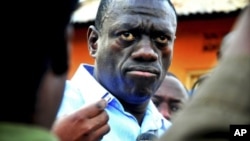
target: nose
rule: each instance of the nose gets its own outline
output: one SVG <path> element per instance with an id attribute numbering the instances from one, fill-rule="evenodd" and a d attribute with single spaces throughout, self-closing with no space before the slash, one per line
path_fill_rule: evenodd
<path id="1" fill-rule="evenodd" d="M 159 112 L 163 115 L 164 119 L 165 117 L 167 120 L 171 120 L 171 115 L 169 111 L 168 110 L 168 109 L 163 108 L 162 110 L 161 108 Z"/>
<path id="2" fill-rule="evenodd" d="M 153 46 L 150 40 L 151 39 L 145 36 L 143 36 L 139 44 L 138 45 L 138 49 L 136 50 L 132 53 L 132 57 L 136 60 L 141 61 L 154 61 L 158 59 L 158 54 L 153 50 Z"/>

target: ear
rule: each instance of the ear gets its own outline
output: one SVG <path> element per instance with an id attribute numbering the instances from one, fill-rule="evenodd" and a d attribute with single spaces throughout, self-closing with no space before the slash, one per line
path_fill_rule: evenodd
<path id="1" fill-rule="evenodd" d="M 90 55 L 94 58 L 96 57 L 96 53 L 98 48 L 98 46 L 97 42 L 99 37 L 99 33 L 95 27 L 96 26 L 90 25 L 92 26 L 89 26 L 87 33 L 88 43 L 88 47 Z"/>

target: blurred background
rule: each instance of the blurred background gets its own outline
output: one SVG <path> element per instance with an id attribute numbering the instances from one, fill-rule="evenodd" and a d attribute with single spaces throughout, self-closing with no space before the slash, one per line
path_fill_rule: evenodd
<path id="1" fill-rule="evenodd" d="M 175 44 L 174 47 L 174 54 L 171 66 L 169 70 L 178 76 L 181 81 L 184 83 L 189 90 L 195 81 L 201 76 L 211 71 L 215 67 L 218 62 L 216 55 L 221 43 L 222 38 L 230 31 L 241 10 L 245 8 L 249 0 L 171 0 L 176 8 L 178 16 L 178 25 Z M 94 59 L 90 57 L 87 45 L 87 32 L 88 26 L 94 24 L 96 13 L 100 0 L 80 0 L 78 9 L 74 13 L 72 18 L 74 34 L 71 41 L 72 45 L 70 62 L 71 66 L 68 77 L 70 79 L 73 75 L 80 64 L 81 63 L 87 63 L 92 64 L 94 63 Z"/>

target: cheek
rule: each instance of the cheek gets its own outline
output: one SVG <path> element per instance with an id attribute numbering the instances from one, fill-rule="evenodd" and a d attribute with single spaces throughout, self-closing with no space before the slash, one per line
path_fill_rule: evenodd
<path id="1" fill-rule="evenodd" d="M 162 61 L 165 68 L 167 69 L 171 63 L 173 55 L 173 51 L 172 47 L 167 48 L 166 50 L 162 51 Z"/>
<path id="2" fill-rule="evenodd" d="M 173 48 L 171 47 L 170 47 L 166 48 L 166 49 L 162 51 L 162 57 L 165 58 L 172 58 L 173 50 Z"/>
<path id="3" fill-rule="evenodd" d="M 115 65 L 120 59 L 118 58 L 120 58 L 124 55 L 123 48 L 116 43 L 115 41 L 111 40 L 109 42 L 105 42 L 105 44 L 103 44 L 98 52 L 98 58 L 95 58 L 99 60 L 97 61 L 100 62 L 107 64 L 107 63 L 111 65 L 111 64 Z"/>
<path id="4" fill-rule="evenodd" d="M 115 53 L 118 54 L 121 52 L 123 51 L 121 50 L 124 50 L 126 48 L 123 43 L 122 45 L 121 42 L 118 41 L 118 39 L 116 40 L 114 40 L 110 45 L 111 50 Z"/>

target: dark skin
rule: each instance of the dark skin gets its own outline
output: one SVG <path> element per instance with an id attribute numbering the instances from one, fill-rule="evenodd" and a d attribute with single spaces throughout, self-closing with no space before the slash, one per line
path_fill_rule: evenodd
<path id="1" fill-rule="evenodd" d="M 166 119 L 171 120 L 176 112 L 181 109 L 188 100 L 189 97 L 187 92 L 182 84 L 179 80 L 172 76 L 166 75 L 166 76 L 160 87 L 158 89 L 153 96 L 152 99 L 154 103 L 157 107 L 159 111 Z"/>
<path id="2" fill-rule="evenodd" d="M 124 1 L 113 2 L 110 6 L 103 19 L 103 25 L 99 32 L 94 26 L 90 26 L 88 34 L 90 54 L 96 59 L 94 73 L 94 77 L 120 101 L 126 111 L 130 113 L 136 117 L 139 125 L 141 125 L 148 103 L 151 97 L 160 85 L 171 62 L 176 29 L 176 17 L 174 11 L 170 6 L 167 1 L 137 0 L 122 0 Z"/>

